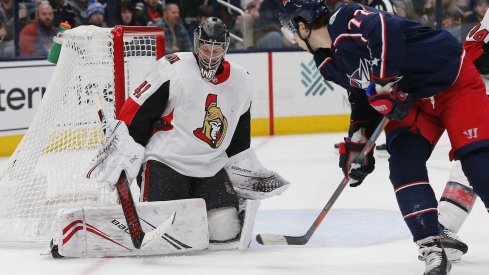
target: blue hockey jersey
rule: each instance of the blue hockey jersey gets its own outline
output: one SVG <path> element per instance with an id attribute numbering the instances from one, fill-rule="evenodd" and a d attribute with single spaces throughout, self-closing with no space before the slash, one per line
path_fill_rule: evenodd
<path id="1" fill-rule="evenodd" d="M 363 93 L 369 84 L 372 77 L 379 79 L 398 79 L 398 90 L 410 94 L 415 98 L 423 98 L 430 97 L 452 85 L 456 79 L 460 69 L 463 50 L 458 41 L 449 33 L 443 30 L 436 30 L 413 21 L 365 6 L 358 4 L 348 4 L 340 7 L 332 16 L 327 27 L 332 40 L 332 49 L 321 49 L 314 53 L 314 59 L 323 77 L 338 84 L 352 93 Z"/>

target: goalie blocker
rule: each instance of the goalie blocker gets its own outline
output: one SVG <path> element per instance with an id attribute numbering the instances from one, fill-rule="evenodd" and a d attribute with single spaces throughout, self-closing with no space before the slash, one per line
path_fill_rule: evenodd
<path id="1" fill-rule="evenodd" d="M 151 246 L 140 250 L 134 249 L 122 209 L 118 206 L 94 207 L 85 207 L 73 209 L 62 209 L 58 213 L 53 226 L 54 236 L 51 246 L 51 252 L 54 258 L 65 257 L 107 257 L 179 254 L 206 249 L 246 249 L 250 245 L 256 212 L 260 203 L 259 201 L 245 200 L 240 209 L 240 214 L 242 225 L 240 237 L 233 242 L 209 245 L 207 215 L 206 206 L 203 199 L 188 199 L 182 200 L 138 203 L 137 207 L 140 214 L 140 221 L 144 230 L 150 231 L 176 213 L 173 223 L 161 238 L 153 242 Z"/>

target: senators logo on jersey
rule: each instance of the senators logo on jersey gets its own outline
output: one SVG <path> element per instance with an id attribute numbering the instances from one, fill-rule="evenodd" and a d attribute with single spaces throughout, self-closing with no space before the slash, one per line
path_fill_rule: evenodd
<path id="1" fill-rule="evenodd" d="M 204 119 L 203 126 L 194 130 L 193 132 L 195 136 L 208 144 L 212 148 L 218 148 L 221 144 L 226 134 L 228 125 L 226 117 L 222 113 L 221 109 L 217 105 L 217 95 L 213 94 L 209 94 L 206 99 L 205 110 L 206 111 Z"/>

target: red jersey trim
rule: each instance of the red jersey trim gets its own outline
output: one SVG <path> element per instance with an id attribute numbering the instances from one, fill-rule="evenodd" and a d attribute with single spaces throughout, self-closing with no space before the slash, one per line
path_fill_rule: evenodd
<path id="1" fill-rule="evenodd" d="M 226 81 L 230 76 L 230 63 L 225 60 L 223 60 L 221 64 L 223 67 L 223 71 L 220 73 L 215 75 L 215 79 L 216 81 L 213 80 L 209 82 L 215 85 L 218 85 Z"/>
<path id="2" fill-rule="evenodd" d="M 123 121 L 127 124 L 125 125 L 129 125 L 131 124 L 134 117 L 138 111 L 140 107 L 140 105 L 134 101 L 131 97 L 129 97 L 124 104 L 119 114 L 118 119 Z"/>

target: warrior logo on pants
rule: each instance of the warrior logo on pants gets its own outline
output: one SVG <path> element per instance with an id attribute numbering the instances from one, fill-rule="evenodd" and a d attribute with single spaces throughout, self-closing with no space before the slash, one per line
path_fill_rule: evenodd
<path id="1" fill-rule="evenodd" d="M 221 144 L 226 134 L 227 128 L 227 120 L 222 113 L 221 109 L 217 105 L 217 95 L 213 94 L 209 94 L 207 97 L 205 107 L 206 112 L 202 128 L 198 128 L 193 131 L 194 135 L 198 138 L 209 144 L 211 148 L 218 148 Z"/>

